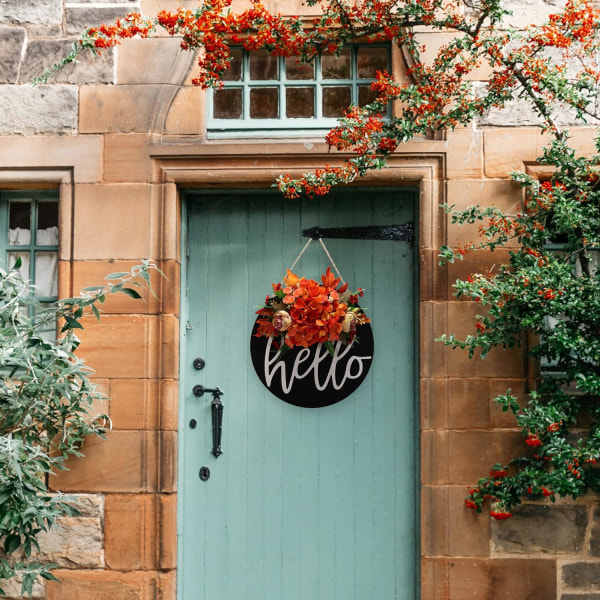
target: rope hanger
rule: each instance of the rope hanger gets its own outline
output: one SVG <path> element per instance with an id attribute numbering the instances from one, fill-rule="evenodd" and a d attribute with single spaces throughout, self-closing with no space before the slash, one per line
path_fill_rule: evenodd
<path id="1" fill-rule="evenodd" d="M 318 240 L 326 254 L 338 277 L 339 277 L 343 286 L 345 283 L 338 268 L 330 254 L 322 239 L 319 236 Z M 313 240 L 313 238 L 309 238 L 290 268 L 290 271 L 292 271 L 310 244 Z"/>

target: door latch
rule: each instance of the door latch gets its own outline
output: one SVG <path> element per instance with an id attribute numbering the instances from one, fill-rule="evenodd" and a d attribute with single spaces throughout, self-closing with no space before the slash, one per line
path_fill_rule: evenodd
<path id="1" fill-rule="evenodd" d="M 200 384 L 193 387 L 192 393 L 196 397 L 201 397 L 206 393 L 212 394 L 213 398 L 211 405 L 212 429 L 213 444 L 212 453 L 215 458 L 217 458 L 223 453 L 221 449 L 223 414 L 224 407 L 221 401 L 221 396 L 223 395 L 223 391 L 218 387 L 214 388 L 206 388 Z"/>

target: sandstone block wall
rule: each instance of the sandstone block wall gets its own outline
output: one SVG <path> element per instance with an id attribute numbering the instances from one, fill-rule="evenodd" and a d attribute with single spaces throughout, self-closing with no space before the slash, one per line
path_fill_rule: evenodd
<path id="1" fill-rule="evenodd" d="M 134 9 L 153 15 L 161 8 L 195 8 L 197 0 L 79 0 L 5 0 L 0 3 L 0 188 L 59 187 L 61 200 L 60 295 L 67 296 L 102 279 L 106 273 L 125 270 L 144 257 L 156 260 L 169 279 L 154 279 L 159 300 L 149 297 L 144 304 L 119 296 L 107 300 L 101 325 L 89 320 L 80 350 L 111 400 L 97 410 L 109 413 L 114 427 L 107 440 L 90 440 L 83 448 L 86 457 L 51 479 L 52 488 L 72 495 L 83 509 L 81 517 L 64 519 L 42 542 L 45 559 L 61 565 L 56 573 L 63 583 L 38 585 L 35 597 L 50 600 L 174 600 L 176 563 L 176 490 L 180 240 L 179 186 L 227 185 L 233 173 L 266 186 L 280 171 L 297 171 L 337 160 L 319 140 L 217 142 L 205 139 L 203 92 L 189 85 L 195 57 L 180 52 L 176 40 L 129 41 L 119 48 L 70 66 L 48 85 L 33 87 L 28 82 L 67 52 L 74 37 L 84 26 L 109 21 Z M 521 191 L 508 177 L 514 168 L 535 171 L 544 138 L 518 110 L 495 115 L 473 127 L 459 129 L 439 139 L 413 141 L 397 151 L 391 170 L 401 175 L 373 174 L 372 182 L 418 183 L 421 189 L 420 307 L 421 578 L 422 600 L 600 600 L 600 510 L 594 497 L 576 503 L 524 504 L 512 521 L 496 523 L 465 509 L 462 500 L 468 486 L 523 444 L 514 422 L 491 401 L 509 387 L 523 398 L 533 374 L 522 351 L 494 352 L 484 362 L 444 348 L 433 340 L 444 332 L 472 333 L 476 307 L 453 299 L 451 281 L 499 262 L 504 254 L 475 255 L 442 271 L 436 264 L 439 245 L 472 241 L 477 230 L 452 227 L 438 206 L 443 201 L 461 208 L 477 202 L 510 209 L 521 202 Z M 513 0 L 513 27 L 537 20 L 556 9 L 553 2 Z M 593 129 L 576 130 L 574 143 L 584 151 L 593 150 Z M 300 2 L 273 0 L 269 3 L 282 12 L 295 12 Z M 421 33 L 431 49 L 442 42 L 442 34 Z M 16 584 L 9 593 L 19 597 Z"/>

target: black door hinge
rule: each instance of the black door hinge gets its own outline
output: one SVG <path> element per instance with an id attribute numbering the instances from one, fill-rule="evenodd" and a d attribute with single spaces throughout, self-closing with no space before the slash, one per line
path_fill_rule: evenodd
<path id="1" fill-rule="evenodd" d="M 315 240 L 322 238 L 355 239 L 370 240 L 401 241 L 406 241 L 412 248 L 414 241 L 414 224 L 412 222 L 401 225 L 391 225 L 375 226 L 332 228 L 323 228 L 316 226 L 302 231 L 303 237 L 310 237 Z"/>

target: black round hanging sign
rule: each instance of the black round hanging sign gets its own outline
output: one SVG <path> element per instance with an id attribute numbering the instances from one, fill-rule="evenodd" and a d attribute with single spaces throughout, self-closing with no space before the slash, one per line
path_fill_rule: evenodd
<path id="1" fill-rule="evenodd" d="M 255 337 L 259 323 L 255 323 L 252 333 L 250 348 L 252 362 L 257 375 L 268 390 L 283 401 L 299 407 L 314 408 L 329 406 L 342 400 L 351 394 L 362 384 L 368 373 L 373 359 L 374 345 L 373 333 L 369 323 L 358 325 L 356 338 L 350 345 L 339 341 L 333 343 L 333 354 L 321 343 L 312 345 L 306 348 L 296 347 L 280 352 L 273 337 Z"/>

